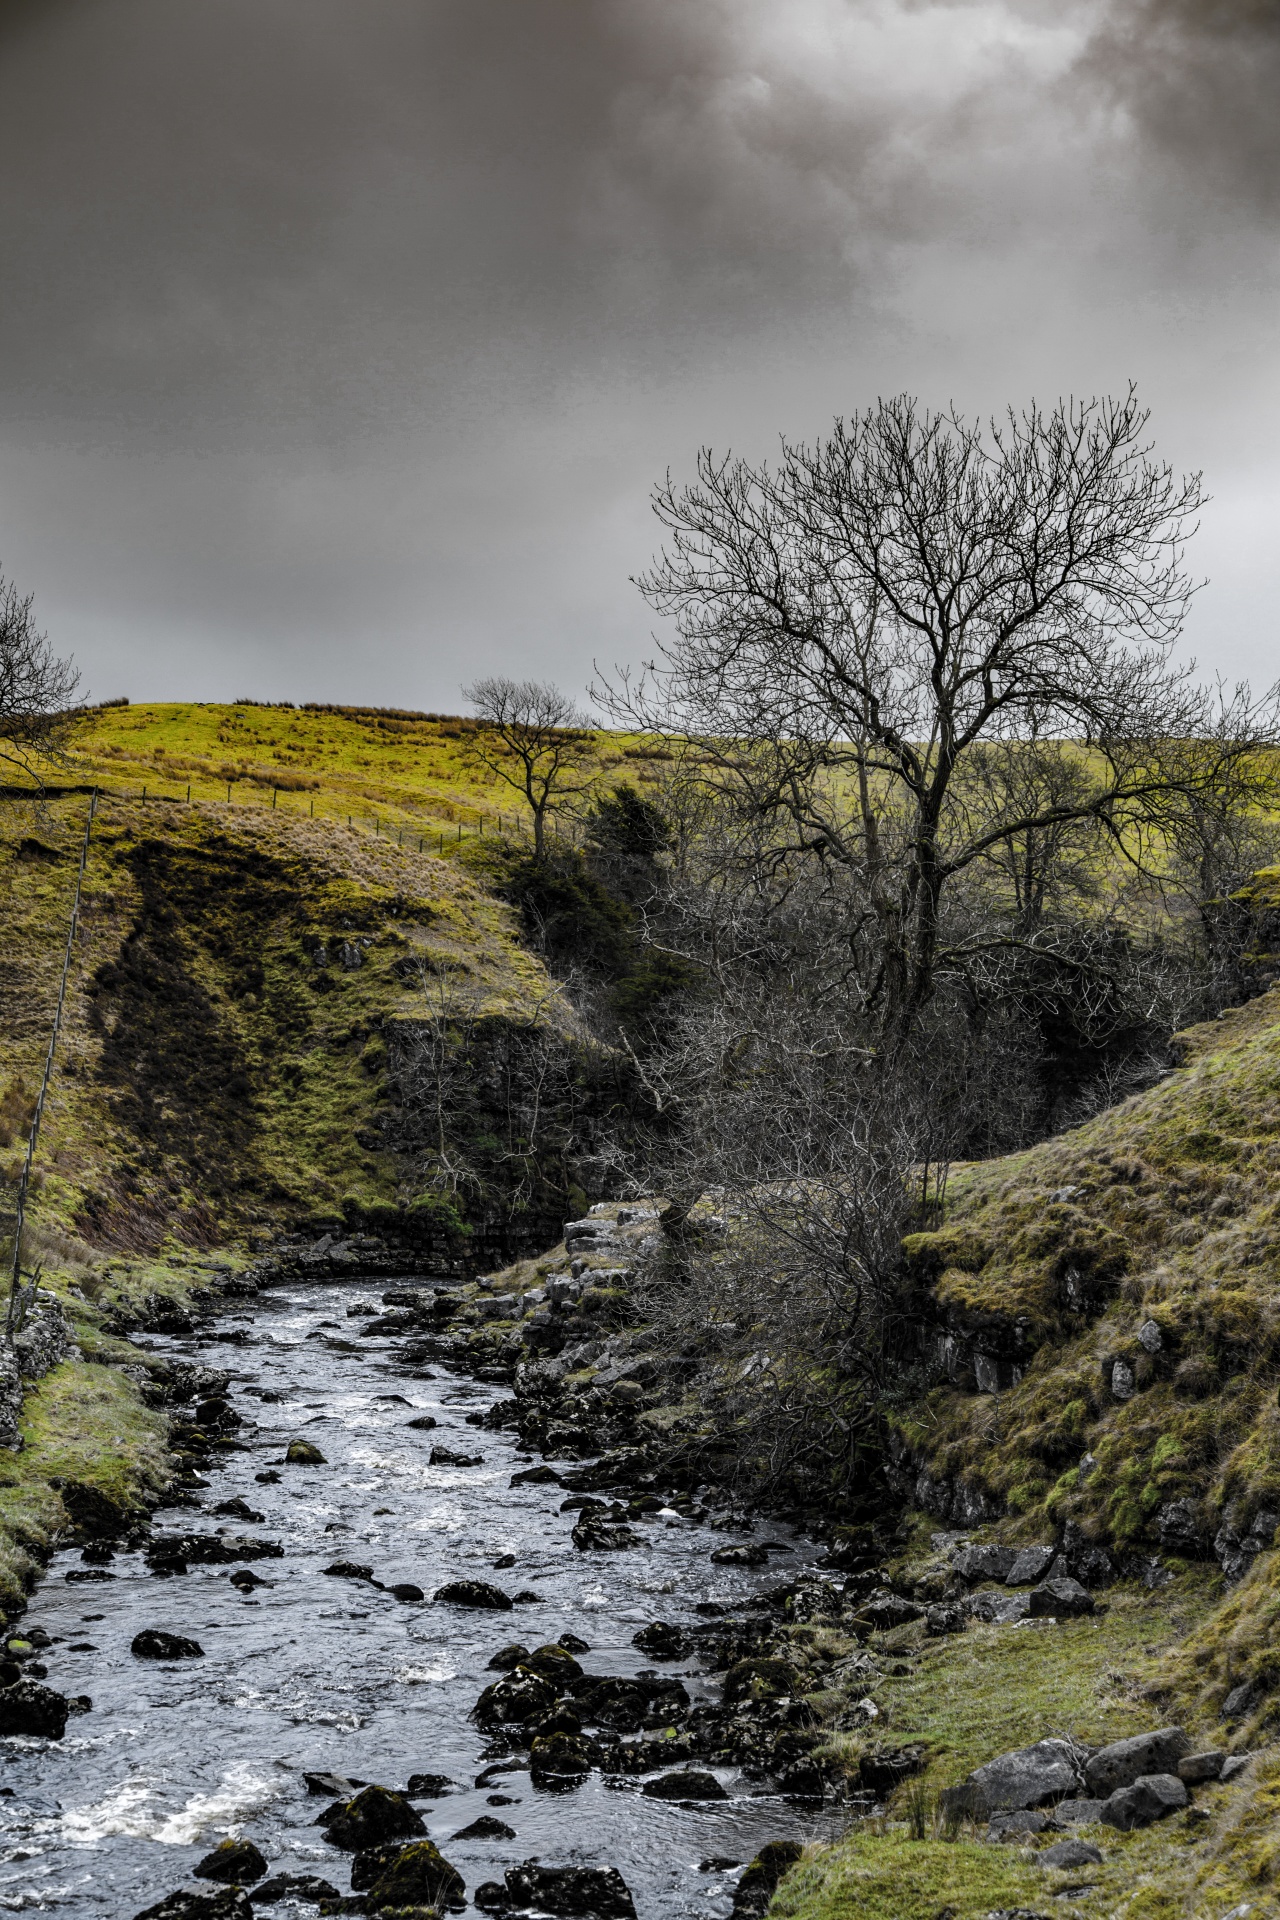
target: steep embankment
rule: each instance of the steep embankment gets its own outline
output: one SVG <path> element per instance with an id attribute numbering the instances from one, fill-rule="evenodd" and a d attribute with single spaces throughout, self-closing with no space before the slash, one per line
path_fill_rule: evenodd
<path id="1" fill-rule="evenodd" d="M 26 1257 L 69 1311 L 82 1359 L 63 1358 L 28 1388 L 22 1453 L 0 1455 L 0 1599 L 13 1603 L 37 1556 L 68 1519 L 58 1483 L 95 1486 L 126 1507 L 154 1492 L 167 1471 L 159 1393 L 109 1327 L 141 1310 L 183 1317 L 194 1296 L 229 1286 L 254 1255 L 289 1231 L 337 1246 L 379 1235 L 396 1264 L 460 1262 L 555 1237 L 561 1217 L 582 1207 L 566 1134 L 556 1155 L 501 1132 L 520 1124 L 504 1094 L 524 1052 L 581 1054 L 568 1011 L 539 961 L 521 946 L 515 916 L 456 864 L 341 825 L 268 808 L 133 800 L 103 796 L 92 835 L 64 1026 L 37 1158 Z M 55 1006 L 88 796 L 66 791 L 40 806 L 10 798 L 0 819 L 0 1159 L 10 1211 Z M 464 1046 L 508 1072 L 470 1075 L 446 1113 L 419 1111 Z"/>

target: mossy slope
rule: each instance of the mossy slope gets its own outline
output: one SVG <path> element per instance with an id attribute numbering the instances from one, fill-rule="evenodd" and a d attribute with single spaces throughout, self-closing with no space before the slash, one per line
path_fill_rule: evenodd
<path id="1" fill-rule="evenodd" d="M 957 1487 L 1018 1520 L 1027 1537 L 1071 1520 L 1112 1547 L 1204 1552 L 1225 1518 L 1242 1531 L 1259 1510 L 1280 1504 L 1280 1232 L 1280 991 L 1184 1038 L 1185 1064 L 1157 1087 L 1028 1152 L 960 1169 L 951 1177 L 945 1226 L 906 1243 L 944 1354 L 949 1333 L 952 1380 L 935 1388 L 902 1428 L 937 1509 Z M 985 1356 L 1002 1370 L 998 1394 L 973 1391 Z"/>

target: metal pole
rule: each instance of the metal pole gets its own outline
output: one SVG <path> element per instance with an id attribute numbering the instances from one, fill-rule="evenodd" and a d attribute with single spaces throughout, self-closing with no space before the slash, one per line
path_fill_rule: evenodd
<path id="1" fill-rule="evenodd" d="M 98 795 L 96 787 L 92 795 L 85 829 L 56 1007 L 43 1076 L 30 1131 L 17 1197 L 10 1290 L 6 1319 L 6 1333 L 12 1337 L 21 1270 L 20 1265 L 28 1186 L 59 1034 L 79 914 L 82 887 Z"/>

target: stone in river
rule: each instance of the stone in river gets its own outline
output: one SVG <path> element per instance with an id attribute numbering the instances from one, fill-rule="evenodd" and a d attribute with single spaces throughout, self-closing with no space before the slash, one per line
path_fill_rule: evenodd
<path id="1" fill-rule="evenodd" d="M 249 1523 L 260 1524 L 265 1520 L 264 1514 L 251 1508 L 241 1497 L 235 1497 L 216 1504 L 212 1509 L 215 1515 L 238 1518 Z"/>
<path id="2" fill-rule="evenodd" d="M 407 1428 L 419 1430 L 430 1430 L 436 1428 L 438 1424 L 437 1420 L 434 1416 L 422 1415 L 414 1418 L 405 1423 Z"/>
<path id="3" fill-rule="evenodd" d="M 393 1598 L 404 1603 L 414 1603 L 423 1601 L 426 1597 L 424 1591 L 414 1583 L 408 1582 L 400 1582 L 391 1586 L 389 1590 Z"/>
<path id="4" fill-rule="evenodd" d="M 387 1840 L 425 1835 L 426 1829 L 421 1817 L 404 1796 L 376 1785 L 369 1785 L 348 1801 L 340 1801 L 325 1811 L 315 1823 L 325 1829 L 326 1836 L 333 1844 L 346 1851 L 356 1852 Z"/>
<path id="5" fill-rule="evenodd" d="M 514 1604 L 511 1597 L 501 1590 L 485 1582 L 473 1580 L 463 1580 L 450 1583 L 436 1590 L 432 1599 L 437 1603 L 444 1603 L 477 1609 L 508 1611 Z"/>
<path id="6" fill-rule="evenodd" d="M 749 1864 L 742 1875 L 735 1893 L 733 1908 L 733 1920 L 754 1920 L 765 1913 L 782 1878 L 801 1857 L 804 1848 L 799 1841 L 784 1840 L 767 1843 Z"/>
<path id="7" fill-rule="evenodd" d="M 263 1579 L 247 1567 L 238 1567 L 228 1576 L 230 1583 L 243 1593 L 250 1593 L 255 1587 L 266 1586 L 274 1584 Z"/>
<path id="8" fill-rule="evenodd" d="M 550 1467 L 544 1464 L 520 1471 L 512 1475 L 509 1483 L 512 1488 L 521 1485 L 562 1485 L 561 1476 Z"/>
<path id="9" fill-rule="evenodd" d="M 597 1756 L 594 1744 L 580 1735 L 574 1736 L 563 1732 L 535 1736 L 530 1746 L 530 1769 L 532 1785 L 545 1790 L 562 1789 L 576 1785 L 588 1776 Z"/>
<path id="10" fill-rule="evenodd" d="M 576 1656 L 587 1653 L 591 1651 L 590 1645 L 578 1636 L 570 1632 L 561 1635 L 558 1643 L 567 1652 Z"/>
<path id="11" fill-rule="evenodd" d="M 288 1897 L 299 1898 L 313 1902 L 340 1898 L 338 1891 L 331 1883 L 316 1875 L 304 1873 L 287 1873 L 276 1876 L 255 1886 L 253 1894 L 253 1905 L 272 1904 Z"/>
<path id="12" fill-rule="evenodd" d="M 755 1566 L 767 1563 L 769 1549 L 757 1543 L 745 1543 L 724 1547 L 711 1553 L 711 1561 L 716 1564 L 735 1566 Z"/>
<path id="13" fill-rule="evenodd" d="M 320 1795 L 330 1798 L 349 1798 L 368 1782 L 359 1779 L 341 1776 L 328 1772 L 307 1772 L 302 1775 L 310 1795 Z"/>
<path id="14" fill-rule="evenodd" d="M 406 1796 L 412 1798 L 434 1798 L 446 1794 L 456 1783 L 448 1776 L 436 1773 L 415 1773 L 410 1775 L 406 1789 Z"/>
<path id="15" fill-rule="evenodd" d="M 32 1680 L 21 1680 L 0 1689 L 0 1734 L 17 1734 L 58 1739 L 62 1739 L 70 1706 L 65 1696 Z"/>
<path id="16" fill-rule="evenodd" d="M 487 1687 L 476 1702 L 472 1716 L 480 1726 L 519 1725 L 527 1721 L 540 1719 L 555 1706 L 555 1691 L 552 1685 L 535 1673 L 523 1668 L 517 1668 L 509 1675 Z"/>
<path id="17" fill-rule="evenodd" d="M 388 1908 L 397 1909 L 432 1907 L 461 1911 L 466 1906 L 465 1887 L 462 1877 L 430 1840 L 422 1839 L 405 1846 L 379 1875 L 369 1888 L 368 1902 L 370 1909 Z"/>
<path id="18" fill-rule="evenodd" d="M 431 1448 L 428 1465 L 441 1465 L 459 1467 L 471 1467 L 484 1463 L 484 1455 L 469 1455 L 438 1446 Z"/>
<path id="19" fill-rule="evenodd" d="M 631 1643 L 651 1659 L 666 1661 L 682 1659 L 688 1655 L 692 1644 L 687 1635 L 679 1627 L 663 1622 L 655 1622 L 635 1633 Z"/>
<path id="20" fill-rule="evenodd" d="M 549 1679 L 562 1691 L 567 1689 L 573 1682 L 582 1678 L 584 1670 L 567 1650 L 557 1643 L 547 1643 L 528 1655 L 526 1664 L 545 1678 Z"/>
<path id="21" fill-rule="evenodd" d="M 255 1481 L 264 1484 L 274 1484 L 279 1483 L 281 1477 L 278 1471 L 274 1469 L 268 1469 L 255 1473 Z"/>
<path id="22" fill-rule="evenodd" d="M 131 1643 L 131 1652 L 138 1658 L 165 1660 L 172 1660 L 204 1657 L 204 1649 L 195 1641 L 157 1629 L 146 1629 L 139 1632 Z"/>
<path id="23" fill-rule="evenodd" d="M 455 1840 L 493 1839 L 506 1840 L 516 1838 L 515 1830 L 494 1816 L 480 1816 L 451 1837 Z"/>
<path id="24" fill-rule="evenodd" d="M 498 1650 L 486 1664 L 489 1670 L 506 1672 L 519 1665 L 527 1663 L 529 1659 L 529 1649 L 519 1643 L 512 1643 Z"/>
<path id="25" fill-rule="evenodd" d="M 267 1860 L 252 1842 L 242 1839 L 228 1838 L 191 1869 L 192 1877 L 232 1884 L 248 1884 L 264 1878 L 268 1870 Z"/>
<path id="26" fill-rule="evenodd" d="M 363 1581 L 373 1581 L 373 1572 L 371 1567 L 347 1561 L 338 1561 L 321 1570 L 324 1575 Z"/>
<path id="27" fill-rule="evenodd" d="M 680 1770 L 643 1783 L 641 1791 L 645 1796 L 680 1801 L 699 1801 L 728 1798 L 725 1788 L 711 1773 L 695 1770 Z"/>
<path id="28" fill-rule="evenodd" d="M 239 1887 L 227 1887 L 209 1895 L 179 1890 L 135 1916 L 135 1920 L 253 1920 L 253 1909 L 246 1893 Z"/>
<path id="29" fill-rule="evenodd" d="M 304 1440 L 294 1439 L 288 1443 L 284 1463 L 292 1465 L 313 1465 L 326 1464 L 326 1458 L 316 1446 Z"/>
<path id="30" fill-rule="evenodd" d="M 595 1920 L 637 1920 L 631 1893 L 616 1868 L 544 1867 L 534 1858 L 506 1872 L 505 1904 L 520 1910 L 534 1909 L 555 1916 L 583 1916 Z M 480 1898 L 481 1889 L 477 1889 L 476 1905 L 487 1906 Z"/>

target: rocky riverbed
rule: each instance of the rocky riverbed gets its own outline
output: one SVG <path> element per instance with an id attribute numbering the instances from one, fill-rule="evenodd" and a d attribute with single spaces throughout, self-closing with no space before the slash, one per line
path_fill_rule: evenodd
<path id="1" fill-rule="evenodd" d="M 425 1286 L 385 1280 L 282 1285 L 200 1333 L 138 1336 L 169 1385 L 186 1483 L 145 1532 L 119 1538 L 108 1516 L 84 1518 L 85 1544 L 59 1552 L 8 1650 L 0 1911 L 45 1910 L 120 1920 L 154 1909 L 165 1916 L 443 1911 L 639 1915 L 645 1920 L 762 1911 L 772 1880 L 807 1838 L 831 1836 L 847 1823 L 848 1785 L 815 1755 L 823 1735 L 803 1695 L 814 1684 L 793 1631 L 809 1621 L 814 1662 L 853 1601 L 803 1536 L 735 1514 L 724 1496 L 624 1445 L 597 1453 L 584 1429 L 558 1437 L 545 1415 L 557 1378 L 527 1374 L 514 1401 L 502 1377 L 476 1380 L 448 1365 L 448 1338 L 422 1332 L 447 1322 Z M 624 1390 L 596 1424 L 601 1445 L 632 1397 Z"/>

